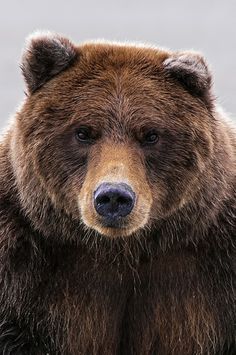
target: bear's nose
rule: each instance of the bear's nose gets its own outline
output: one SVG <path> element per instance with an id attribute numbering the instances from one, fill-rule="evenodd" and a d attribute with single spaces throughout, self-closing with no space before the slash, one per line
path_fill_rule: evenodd
<path id="1" fill-rule="evenodd" d="M 135 194 L 129 185 L 122 183 L 102 183 L 97 189 L 94 194 L 94 207 L 98 214 L 110 220 L 110 222 L 115 222 L 121 217 L 126 217 L 132 210 L 134 206 L 135 198 Z"/>

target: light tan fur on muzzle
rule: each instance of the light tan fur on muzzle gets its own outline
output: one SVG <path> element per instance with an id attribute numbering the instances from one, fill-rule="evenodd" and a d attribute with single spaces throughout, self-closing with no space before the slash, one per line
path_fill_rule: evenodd
<path id="1" fill-rule="evenodd" d="M 103 142 L 100 146 L 99 152 L 96 145 L 96 151 L 92 149 L 91 155 L 92 157 L 88 165 L 87 174 L 83 185 L 79 195 L 79 206 L 83 222 L 89 227 L 95 229 L 100 233 L 109 237 L 127 236 L 144 227 L 148 220 L 152 202 L 152 197 L 150 188 L 145 175 L 145 171 L 141 158 L 136 149 L 130 147 L 124 143 L 115 143 Z M 105 183 L 125 183 L 130 186 L 136 195 L 136 200 L 134 208 L 130 215 L 125 220 L 125 226 L 121 228 L 108 228 L 103 226 L 94 208 L 93 197 L 94 192 L 100 184 Z"/>

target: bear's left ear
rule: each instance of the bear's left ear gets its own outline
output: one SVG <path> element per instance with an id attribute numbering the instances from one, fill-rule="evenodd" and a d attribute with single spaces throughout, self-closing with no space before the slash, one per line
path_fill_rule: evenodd
<path id="1" fill-rule="evenodd" d="M 212 79 L 211 74 L 205 61 L 202 55 L 196 52 L 177 52 L 172 55 L 163 62 L 164 69 L 171 77 L 175 79 L 191 93 L 192 95 L 200 97 L 207 100 L 210 100 L 210 92 Z"/>
<path id="2" fill-rule="evenodd" d="M 31 95 L 33 93 L 42 86 L 53 77 L 71 65 L 77 55 L 76 47 L 66 38 L 60 36 L 49 32 L 43 33 L 36 33 L 30 36 L 27 41 L 26 47 L 23 53 L 21 63 L 21 68 L 28 90 Z"/>

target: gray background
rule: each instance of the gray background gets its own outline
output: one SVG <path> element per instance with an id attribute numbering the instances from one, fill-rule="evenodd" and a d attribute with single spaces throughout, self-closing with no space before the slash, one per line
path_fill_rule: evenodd
<path id="1" fill-rule="evenodd" d="M 116 1 L 108 0 L 86 0 L 82 1 L 70 0 L 65 1 L 55 0 L 30 0 L 0 0 L 0 39 L 1 43 L 0 68 L 0 128 L 4 127 L 9 117 L 16 109 L 24 95 L 24 85 L 18 65 L 25 37 L 35 30 L 51 30 L 67 35 L 77 42 L 93 39 L 102 38 L 113 40 L 126 40 L 147 42 L 173 49 L 193 49 L 202 51 L 210 62 L 214 77 L 214 87 L 219 103 L 223 105 L 226 110 L 236 117 L 236 24 L 235 20 L 236 14 L 236 0 L 200 0 L 196 1 L 190 0 L 155 1 L 123 0 Z"/>

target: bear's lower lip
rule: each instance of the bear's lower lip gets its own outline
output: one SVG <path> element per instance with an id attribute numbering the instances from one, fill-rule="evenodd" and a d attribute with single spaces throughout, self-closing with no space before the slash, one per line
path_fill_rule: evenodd
<path id="1" fill-rule="evenodd" d="M 125 227 L 124 224 L 124 220 L 123 222 L 121 218 L 119 218 L 105 217 L 100 220 L 100 224 L 103 226 L 101 227 L 121 229 Z"/>

